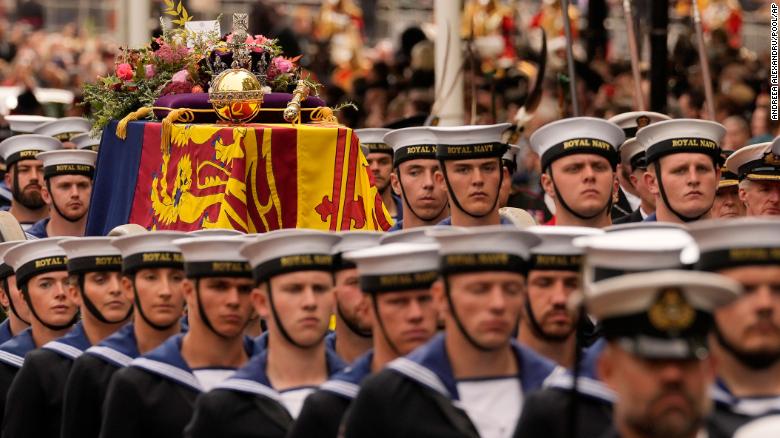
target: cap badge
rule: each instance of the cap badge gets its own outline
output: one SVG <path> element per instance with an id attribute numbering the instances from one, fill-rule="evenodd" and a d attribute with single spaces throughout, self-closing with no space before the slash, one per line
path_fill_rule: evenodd
<path id="1" fill-rule="evenodd" d="M 637 128 L 642 128 L 649 125 L 651 121 L 650 117 L 649 117 L 645 115 L 641 115 L 636 118 Z"/>
<path id="2" fill-rule="evenodd" d="M 771 152 L 764 156 L 764 163 L 770 165 L 776 166 L 780 166 L 780 156 L 776 155 L 775 154 Z"/>
<path id="3" fill-rule="evenodd" d="M 695 311 L 691 305 L 687 302 L 681 290 L 677 288 L 667 288 L 661 290 L 655 302 L 648 312 L 649 319 L 653 327 L 661 331 L 670 332 L 678 332 L 686 329 L 690 327 L 694 321 L 695 317 Z"/>

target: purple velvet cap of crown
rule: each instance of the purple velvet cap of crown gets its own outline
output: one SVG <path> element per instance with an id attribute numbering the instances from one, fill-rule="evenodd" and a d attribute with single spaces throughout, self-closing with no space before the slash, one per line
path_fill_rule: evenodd
<path id="1" fill-rule="evenodd" d="M 163 96 L 157 99 L 154 104 L 155 107 L 202 109 L 213 109 L 207 93 L 186 93 Z M 269 93 L 264 96 L 262 108 L 275 108 L 283 110 L 294 95 L 287 93 Z M 287 123 L 283 117 L 283 111 L 260 111 L 251 122 L 256 123 Z M 212 112 L 206 113 L 196 112 L 194 123 L 213 123 L 218 121 L 216 114 Z M 325 106 L 325 102 L 318 97 L 311 96 L 302 103 L 302 108 L 313 108 Z M 310 123 L 311 111 L 301 111 L 301 123 Z M 158 119 L 162 119 L 168 114 L 169 110 L 154 110 L 155 115 Z"/>

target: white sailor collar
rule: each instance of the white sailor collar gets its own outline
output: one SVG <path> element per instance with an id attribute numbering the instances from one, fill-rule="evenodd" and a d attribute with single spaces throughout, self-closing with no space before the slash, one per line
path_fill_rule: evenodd
<path id="1" fill-rule="evenodd" d="M 137 358 L 131 362 L 129 366 L 140 368 L 165 379 L 170 380 L 185 386 L 197 392 L 204 392 L 204 389 L 184 359 L 181 354 L 181 344 L 185 333 L 180 333 L 169 338 L 158 347 L 146 354 Z M 248 356 L 252 357 L 256 344 L 250 337 L 244 337 L 244 346 Z"/>
<path id="2" fill-rule="evenodd" d="M 717 379 L 711 389 L 711 397 L 716 403 L 737 414 L 752 417 L 763 416 L 772 413 L 780 413 L 780 395 L 768 396 L 746 397 L 738 397 L 734 396 L 726 385 L 721 379 Z"/>
<path id="3" fill-rule="evenodd" d="M 62 356 L 74 360 L 80 356 L 87 349 L 92 345 L 87 337 L 83 327 L 83 323 L 80 321 L 74 325 L 72 330 L 65 335 L 57 339 L 44 344 L 42 348 L 53 351 Z"/>
<path id="4" fill-rule="evenodd" d="M 439 333 L 426 344 L 404 357 L 396 359 L 388 364 L 389 368 L 435 391 L 452 400 L 459 400 L 457 385 L 446 350 L 445 341 L 445 334 Z M 554 364 L 531 350 L 513 341 L 509 344 L 515 354 L 519 368 L 518 377 L 524 392 L 528 393 L 542 387 L 543 383 L 557 368 Z"/>
<path id="5" fill-rule="evenodd" d="M 128 323 L 121 328 L 116 332 L 105 339 L 97 345 L 91 347 L 84 352 L 90 354 L 119 367 L 123 367 L 127 366 L 135 359 L 140 356 L 137 344 L 133 323 Z"/>
<path id="6" fill-rule="evenodd" d="M 282 404 L 280 393 L 275 389 L 272 386 L 266 372 L 268 356 L 268 349 L 265 349 L 259 353 L 253 356 L 246 365 L 237 371 L 234 375 L 215 386 L 215 389 L 222 389 L 250 393 L 266 397 Z M 326 363 L 329 377 L 347 367 L 343 361 L 335 352 L 326 347 Z"/>
<path id="7" fill-rule="evenodd" d="M 370 350 L 361 356 L 351 365 L 335 374 L 327 381 L 321 385 L 319 389 L 332 393 L 346 399 L 351 400 L 356 397 L 361 383 L 367 377 L 371 374 L 371 365 L 374 357 L 373 350 Z"/>
<path id="8" fill-rule="evenodd" d="M 21 368 L 23 364 L 26 353 L 36 348 L 31 332 L 31 328 L 27 328 L 11 339 L 0 346 L 0 361 L 16 368 Z"/>
<path id="9" fill-rule="evenodd" d="M 577 378 L 577 393 L 607 404 L 613 404 L 617 398 L 616 394 L 599 379 L 596 373 L 596 364 L 606 345 L 604 338 L 600 339 L 587 349 L 580 363 Z M 572 371 L 560 368 L 547 379 L 546 379 L 543 385 L 546 388 L 553 388 L 565 390 L 571 390 L 574 382 L 574 376 Z"/>

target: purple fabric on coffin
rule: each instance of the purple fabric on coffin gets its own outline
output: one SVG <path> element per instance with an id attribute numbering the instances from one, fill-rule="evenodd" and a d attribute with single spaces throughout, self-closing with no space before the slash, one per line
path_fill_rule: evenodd
<path id="1" fill-rule="evenodd" d="M 208 93 L 188 93 L 163 96 L 155 101 L 154 107 L 201 109 L 213 109 L 208 100 Z M 271 108 L 284 109 L 293 96 L 288 93 L 271 93 L 264 96 L 262 108 Z M 250 122 L 255 123 L 287 123 L 283 117 L 283 111 L 262 111 Z M 214 112 L 196 112 L 194 123 L 212 123 L 220 121 Z M 325 106 L 325 102 L 318 97 L 309 97 L 303 103 L 302 108 L 313 108 Z M 301 111 L 301 123 L 310 123 L 311 111 Z M 155 116 L 159 119 L 165 118 L 169 111 L 165 110 L 154 110 Z"/>

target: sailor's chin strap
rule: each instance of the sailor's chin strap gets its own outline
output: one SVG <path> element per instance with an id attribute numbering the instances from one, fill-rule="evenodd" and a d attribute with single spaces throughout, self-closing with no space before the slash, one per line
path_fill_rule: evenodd
<path id="1" fill-rule="evenodd" d="M 212 332 L 219 337 L 223 339 L 235 339 L 237 335 L 227 335 L 219 331 L 214 327 L 209 318 L 205 308 L 202 303 L 200 288 L 200 277 L 195 280 L 195 288 L 198 311 L 201 319 L 206 327 Z M 248 318 L 244 326 L 244 329 L 249 325 L 251 318 Z M 240 332 L 243 333 L 243 330 Z"/>
<path id="2" fill-rule="evenodd" d="M 455 322 L 458 329 L 467 341 L 479 351 L 488 352 L 495 351 L 495 348 L 485 346 L 478 342 L 467 330 L 460 319 L 457 312 L 452 299 L 449 278 L 447 274 L 443 276 L 443 281 L 445 294 L 452 318 Z"/>
<path id="3" fill-rule="evenodd" d="M 281 320 L 274 303 L 272 288 L 270 279 L 265 282 L 267 287 L 267 291 L 269 306 L 275 323 L 283 337 L 287 342 L 296 347 L 302 349 L 308 349 L 320 343 L 327 335 L 327 331 L 324 331 L 320 339 L 308 345 L 303 344 L 293 339 Z"/>
<path id="4" fill-rule="evenodd" d="M 403 355 L 392 340 L 390 338 L 385 327 L 382 319 L 380 314 L 378 300 L 378 295 L 374 293 L 371 298 L 376 320 L 384 339 L 393 352 L 397 357 L 401 357 Z"/>
<path id="5" fill-rule="evenodd" d="M 607 203 L 604 208 L 591 215 L 585 215 L 577 211 L 570 207 L 559 190 L 554 178 L 552 166 L 548 166 L 548 175 L 550 179 L 558 201 L 564 209 L 577 218 L 584 221 L 591 220 L 603 214 L 609 215 L 612 206 L 614 193 L 614 184 L 610 184 L 610 192 Z"/>
<path id="6" fill-rule="evenodd" d="M 502 159 L 498 157 L 499 180 L 495 198 L 490 209 L 488 209 L 484 214 L 476 214 L 468 211 L 461 205 L 450 183 L 446 167 L 445 160 L 439 160 L 440 165 L 449 194 L 453 202 L 458 209 L 473 218 L 479 219 L 486 217 L 496 211 L 497 206 L 501 195 L 501 188 L 504 176 Z"/>
<path id="7" fill-rule="evenodd" d="M 336 311 L 340 319 L 351 332 L 358 336 L 362 338 L 369 339 L 372 337 L 372 330 L 363 330 L 346 316 L 340 304 L 337 299 L 336 304 Z"/>
<path id="8" fill-rule="evenodd" d="M 691 222 L 698 220 L 708 213 L 709 209 L 705 210 L 702 214 L 695 216 L 688 216 L 684 215 L 676 210 L 671 204 L 666 193 L 663 182 L 662 177 L 661 165 L 660 160 L 655 162 L 655 172 L 657 183 L 662 199 L 668 210 L 676 216 L 681 220 L 686 223 Z"/>
<path id="9" fill-rule="evenodd" d="M 32 302 L 29 291 L 28 286 L 25 281 L 25 284 L 21 285 L 20 288 L 31 312 L 34 318 L 47 328 L 54 331 L 59 331 L 64 330 L 72 326 L 78 322 L 79 318 L 79 313 L 75 311 L 74 317 L 67 323 L 58 325 L 49 323 L 43 320 L 38 313 L 35 308 Z"/>
<path id="10" fill-rule="evenodd" d="M 536 337 L 549 342 L 562 342 L 568 339 L 571 334 L 563 335 L 551 335 L 545 332 L 541 325 L 536 318 L 530 303 L 530 300 L 527 296 L 524 302 L 524 306 L 530 327 Z"/>
<path id="11" fill-rule="evenodd" d="M 137 289 L 135 279 L 135 273 L 133 273 L 131 279 L 134 296 L 134 300 L 136 308 L 139 314 L 145 323 L 154 329 L 160 331 L 166 331 L 174 327 L 179 322 L 179 318 L 175 318 L 171 323 L 167 324 L 157 324 L 150 320 L 144 311 L 140 299 Z"/>
<path id="12" fill-rule="evenodd" d="M 46 186 L 48 190 L 51 197 L 51 204 L 54 208 L 60 217 L 71 223 L 75 223 L 80 221 L 87 213 L 86 212 L 78 218 L 73 219 L 65 215 L 58 207 L 53 194 L 50 183 L 50 179 L 46 179 Z"/>
<path id="13" fill-rule="evenodd" d="M 131 305 L 127 313 L 121 318 L 114 321 L 107 319 L 97 308 L 92 301 L 87 295 L 85 291 L 85 276 L 83 273 L 77 275 L 79 291 L 83 302 L 89 313 L 99 321 L 102 323 L 111 325 L 123 323 L 131 316 L 133 309 Z"/>
<path id="14" fill-rule="evenodd" d="M 412 214 L 416 217 L 422 221 L 426 222 L 430 222 L 434 220 L 439 217 L 446 209 L 449 203 L 445 202 L 442 208 L 436 213 L 428 217 L 424 217 L 417 213 L 411 205 L 408 200 L 403 182 L 402 182 L 400 169 L 396 169 L 396 175 L 402 194 L 402 198 L 404 203 Z"/>
<path id="15" fill-rule="evenodd" d="M 12 313 L 22 322 L 28 326 L 30 325 L 30 322 L 21 317 L 15 306 L 13 298 L 12 298 L 9 286 L 8 277 L 2 279 L 3 288 L 8 298 L 9 303 L 9 307 Z"/>

